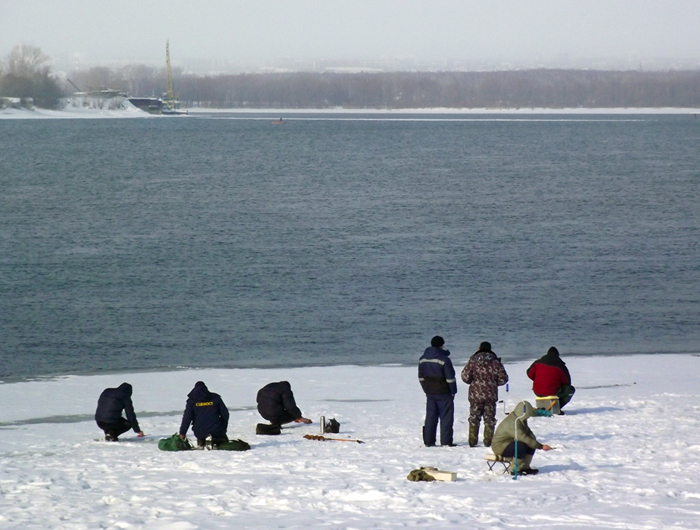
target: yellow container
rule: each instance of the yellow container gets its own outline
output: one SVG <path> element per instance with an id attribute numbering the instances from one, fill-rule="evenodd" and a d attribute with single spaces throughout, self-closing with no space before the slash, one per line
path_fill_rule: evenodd
<path id="1" fill-rule="evenodd" d="M 540 409 L 544 409 L 550 411 L 554 415 L 558 415 L 560 412 L 559 400 L 557 396 L 547 396 L 541 397 L 537 396 L 536 399 L 536 408 Z"/>

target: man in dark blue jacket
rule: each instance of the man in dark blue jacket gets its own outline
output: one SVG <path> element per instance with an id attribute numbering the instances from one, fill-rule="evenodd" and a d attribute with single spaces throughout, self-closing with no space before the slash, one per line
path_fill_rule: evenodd
<path id="1" fill-rule="evenodd" d="M 440 441 L 442 446 L 453 446 L 454 397 L 457 392 L 455 372 L 449 356 L 450 352 L 442 348 L 445 340 L 439 336 L 434 336 L 431 341 L 431 347 L 427 348 L 419 361 L 418 377 L 427 399 L 425 423 L 423 429 L 423 440 L 425 445 L 429 447 L 435 445 L 438 420 L 440 424 Z"/>
<path id="2" fill-rule="evenodd" d="M 298 423 L 311 423 L 311 420 L 303 417 L 301 412 L 297 405 L 289 382 L 284 381 L 270 383 L 259 390 L 256 400 L 258 412 L 273 425 L 280 425 L 294 421 Z"/>
<path id="3" fill-rule="evenodd" d="M 108 441 L 118 441 L 118 436 L 133 428 L 134 432 L 140 437 L 144 437 L 144 433 L 140 430 L 134 410 L 131 398 L 133 389 L 131 385 L 125 382 L 116 388 L 108 388 L 103 391 L 99 398 L 95 416 L 97 426 L 105 432 L 105 439 Z M 125 411 L 127 418 L 122 417 L 122 411 Z"/>
<path id="4" fill-rule="evenodd" d="M 189 393 L 179 433 L 180 438 L 184 439 L 191 424 L 199 447 L 204 447 L 207 436 L 211 436 L 213 445 L 218 445 L 227 442 L 228 438 L 226 433 L 229 419 L 229 412 L 219 394 L 210 392 L 204 382 L 200 381 L 195 384 L 193 390 Z"/>

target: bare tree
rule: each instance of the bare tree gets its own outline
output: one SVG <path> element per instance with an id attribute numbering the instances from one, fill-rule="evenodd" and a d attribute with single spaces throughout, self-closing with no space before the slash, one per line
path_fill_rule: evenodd
<path id="1" fill-rule="evenodd" d="M 58 106 L 61 91 L 57 83 L 50 73 L 50 67 L 46 64 L 50 59 L 38 47 L 26 45 L 16 45 L 6 59 L 6 66 L 4 75 L 0 76 L 0 95 L 24 98 L 32 98 L 36 106 L 48 108 L 54 108 Z"/>
<path id="2" fill-rule="evenodd" d="M 49 61 L 49 57 L 41 51 L 41 49 L 35 46 L 18 44 L 14 46 L 7 58 L 7 73 L 20 77 L 31 77 L 36 74 L 48 70 L 48 66 L 44 65 Z"/>

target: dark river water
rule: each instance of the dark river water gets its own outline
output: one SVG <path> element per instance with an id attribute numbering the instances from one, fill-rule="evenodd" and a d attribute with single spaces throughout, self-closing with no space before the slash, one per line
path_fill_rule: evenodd
<path id="1" fill-rule="evenodd" d="M 0 375 L 4 380 L 56 374 L 190 367 L 259 367 L 352 364 L 415 363 L 433 335 L 443 335 L 456 363 L 466 359 L 486 339 L 505 361 L 539 357 L 553 344 L 565 355 L 700 352 L 700 121 L 688 115 L 471 117 L 291 114 L 281 126 L 260 115 L 213 114 L 171 118 L 0 120 Z"/>

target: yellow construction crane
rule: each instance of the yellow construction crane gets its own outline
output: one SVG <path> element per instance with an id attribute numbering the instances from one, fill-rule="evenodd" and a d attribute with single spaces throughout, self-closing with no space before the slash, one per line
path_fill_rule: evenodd
<path id="1" fill-rule="evenodd" d="M 167 76 L 165 100 L 162 104 L 161 113 L 169 115 L 185 115 L 189 112 L 180 109 L 180 101 L 175 96 L 173 86 L 172 72 L 171 67 L 169 51 L 169 40 L 166 40 L 166 70 Z"/>
<path id="2" fill-rule="evenodd" d="M 167 73 L 166 96 L 166 105 L 172 109 L 176 108 L 175 96 L 174 94 L 172 76 L 171 66 L 169 52 L 169 39 L 166 42 L 166 69 Z"/>

